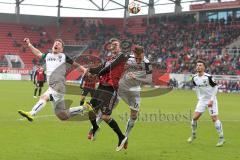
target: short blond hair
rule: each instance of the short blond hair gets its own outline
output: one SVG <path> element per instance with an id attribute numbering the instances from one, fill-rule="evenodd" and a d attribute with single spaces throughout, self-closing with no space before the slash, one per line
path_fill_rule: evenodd
<path id="1" fill-rule="evenodd" d="M 62 39 L 58 38 L 54 40 L 54 44 L 56 42 L 60 42 L 61 43 L 63 48 L 64 48 L 64 44 L 65 45 Z"/>
<path id="2" fill-rule="evenodd" d="M 135 45 L 133 52 L 137 54 L 138 55 L 142 54 L 143 52 L 144 54 L 144 50 L 143 46 L 137 45 Z"/>

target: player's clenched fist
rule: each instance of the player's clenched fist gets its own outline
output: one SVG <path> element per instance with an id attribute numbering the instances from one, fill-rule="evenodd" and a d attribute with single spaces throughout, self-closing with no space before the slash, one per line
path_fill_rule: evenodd
<path id="1" fill-rule="evenodd" d="M 30 44 L 30 39 L 28 38 L 24 38 L 24 42 L 28 45 Z"/>

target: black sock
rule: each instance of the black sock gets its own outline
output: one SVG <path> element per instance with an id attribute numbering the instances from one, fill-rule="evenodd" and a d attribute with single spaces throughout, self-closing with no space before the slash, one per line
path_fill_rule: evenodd
<path id="1" fill-rule="evenodd" d="M 41 94 L 42 88 L 39 88 L 39 97 Z"/>
<path id="2" fill-rule="evenodd" d="M 84 100 L 80 101 L 80 105 L 81 107 L 84 103 Z"/>
<path id="3" fill-rule="evenodd" d="M 125 138 L 125 137 L 119 127 L 117 123 L 114 119 L 110 119 L 112 120 L 109 120 L 108 124 L 114 131 L 118 136 L 118 137 L 120 141 Z"/>
<path id="4" fill-rule="evenodd" d="M 93 127 L 93 130 L 96 131 L 99 127 L 96 122 L 96 119 L 92 120 L 90 120 Z"/>
<path id="5" fill-rule="evenodd" d="M 36 87 L 34 91 L 34 95 L 35 97 L 38 89 Z"/>

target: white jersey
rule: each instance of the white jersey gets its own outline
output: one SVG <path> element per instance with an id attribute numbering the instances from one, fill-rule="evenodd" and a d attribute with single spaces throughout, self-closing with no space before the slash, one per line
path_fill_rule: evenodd
<path id="1" fill-rule="evenodd" d="M 217 85 L 216 83 L 210 74 L 205 73 L 201 76 L 200 76 L 197 74 L 196 74 L 192 77 L 192 81 L 195 87 L 197 95 L 199 101 L 203 101 L 216 100 L 217 89 Z"/>
<path id="2" fill-rule="evenodd" d="M 46 70 L 47 80 L 50 87 L 55 88 L 57 87 L 53 87 L 57 84 L 63 85 L 65 83 L 66 69 L 66 62 L 72 64 L 73 62 L 70 58 L 63 53 L 53 54 L 55 53 L 49 53 L 47 54 L 43 54 L 42 57 L 46 62 Z M 58 91 L 61 91 L 58 86 L 57 92 Z"/>
<path id="3" fill-rule="evenodd" d="M 144 60 L 139 64 L 137 64 L 135 59 L 134 56 L 135 55 L 131 55 L 126 64 L 126 70 L 123 76 L 120 80 L 119 83 L 119 87 L 123 87 L 127 89 L 140 89 L 140 86 L 142 82 L 140 80 L 136 80 L 139 78 L 140 79 L 145 79 L 147 74 L 151 74 L 152 72 L 152 68 L 150 63 L 148 59 L 144 57 Z M 130 78 L 128 74 L 131 72 L 135 75 L 137 79 L 134 79 Z"/>

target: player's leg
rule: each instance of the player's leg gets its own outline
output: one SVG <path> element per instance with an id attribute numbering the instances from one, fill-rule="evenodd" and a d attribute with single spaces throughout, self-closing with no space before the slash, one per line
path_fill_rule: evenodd
<path id="1" fill-rule="evenodd" d="M 102 113 L 100 109 L 97 113 L 96 118 L 96 123 L 98 127 L 98 130 L 97 131 L 101 130 L 100 129 L 100 127 L 99 127 L 103 120 L 101 119 Z M 88 139 L 93 140 L 97 139 L 96 138 L 96 134 L 93 133 L 93 127 L 91 127 L 88 133 L 88 136 L 87 134 Z M 114 109 L 115 109 L 119 102 L 119 98 L 118 97 L 113 108 Z M 92 98 L 94 94 L 91 94 Z"/>
<path id="2" fill-rule="evenodd" d="M 38 92 L 38 96 L 40 96 L 42 91 L 42 86 L 41 88 L 40 86 L 38 91 L 40 92 Z"/>
<path id="3" fill-rule="evenodd" d="M 98 132 L 100 128 L 99 127 L 96 120 L 97 117 L 96 114 L 98 111 L 99 110 L 92 101 L 95 99 L 92 99 L 91 101 L 93 105 L 92 105 L 94 109 L 94 111 L 90 111 L 89 114 L 89 119 L 92 125 L 92 126 L 88 134 L 88 139 L 93 141 L 94 140 L 96 139 L 97 132 Z"/>
<path id="4" fill-rule="evenodd" d="M 193 117 L 191 121 L 191 132 L 192 130 L 191 135 L 188 139 L 189 144 L 190 143 L 196 138 L 197 122 L 198 120 L 201 116 L 203 112 L 205 112 L 207 104 L 205 103 L 207 102 L 203 102 L 199 101 L 196 107 Z"/>
<path id="5" fill-rule="evenodd" d="M 103 120 L 101 118 L 102 114 L 101 110 L 99 110 L 96 115 L 96 120 L 95 120 L 98 127 L 97 131 L 101 130 L 100 129 L 100 127 L 99 127 Z M 89 138 L 87 139 L 94 140 L 96 139 L 96 134 L 94 134 L 93 127 L 91 127 L 89 131 L 87 137 Z M 117 98 L 117 99 L 113 108 L 113 109 L 117 107 L 115 106 L 117 106 L 119 102 L 119 98 Z M 91 94 L 92 98 L 94 94 Z"/>
<path id="6" fill-rule="evenodd" d="M 124 136 L 118 124 L 114 119 L 110 117 L 111 116 L 104 113 L 103 114 L 101 118 L 111 127 L 113 131 L 117 134 L 119 142 L 118 143 L 118 147 L 117 145 L 116 151 L 120 151 L 124 146 L 125 142 L 126 144 L 127 139 L 128 138 Z"/>
<path id="7" fill-rule="evenodd" d="M 38 82 L 36 82 L 34 92 L 34 96 L 32 97 L 37 98 L 36 95 L 39 87 L 38 86 Z"/>
<path id="8" fill-rule="evenodd" d="M 84 87 L 80 96 L 80 105 L 83 105 L 85 101 L 85 97 L 87 96 L 88 92 Z"/>
<path id="9" fill-rule="evenodd" d="M 211 116 L 213 123 L 214 121 L 215 127 L 219 136 L 219 139 L 216 145 L 218 147 L 224 146 L 223 145 L 225 142 L 223 131 L 223 129 L 222 124 L 217 115 L 213 116 Z"/>
<path id="10" fill-rule="evenodd" d="M 127 138 L 130 132 L 134 126 L 135 122 L 137 118 L 138 113 L 140 106 L 140 93 L 138 92 L 130 92 L 130 94 L 125 94 L 128 95 L 124 97 L 127 97 L 122 100 L 129 98 L 128 99 L 128 101 L 127 99 L 129 106 L 130 104 L 130 115 L 129 119 L 127 123 L 125 134 L 125 135 Z"/>
<path id="11" fill-rule="evenodd" d="M 48 89 L 40 98 L 38 102 L 33 106 L 31 111 L 29 112 L 27 112 L 20 110 L 17 112 L 24 117 L 26 117 L 29 121 L 33 121 L 35 115 L 46 105 L 47 101 L 51 100 L 50 99 L 51 91 L 51 89 Z"/>
<path id="12" fill-rule="evenodd" d="M 35 104 L 30 112 L 31 115 L 34 116 L 44 107 L 45 107 L 45 106 L 48 100 L 49 102 L 50 98 L 50 94 L 47 92 L 46 92 L 40 97 L 39 101 Z"/>
<path id="13" fill-rule="evenodd" d="M 56 92 L 53 92 L 52 97 L 53 97 L 53 101 L 52 103 L 55 110 L 55 113 L 57 117 L 61 120 L 67 120 L 72 117 L 83 113 L 83 112 L 87 110 L 87 111 L 91 110 L 91 107 L 87 106 L 82 106 L 72 107 L 68 109 L 66 108 L 64 99 L 64 95 Z"/>
<path id="14" fill-rule="evenodd" d="M 126 130 L 125 131 L 125 135 L 127 138 L 128 139 L 129 135 L 130 132 L 134 126 L 137 118 L 138 112 L 138 111 L 131 109 L 130 110 L 130 117 L 127 123 Z M 128 147 L 128 141 L 127 139 L 127 141 L 124 145 L 124 149 L 127 149 Z"/>
<path id="15" fill-rule="evenodd" d="M 39 89 L 38 92 L 39 90 L 38 95 L 39 97 L 41 95 L 42 89 L 44 83 L 45 82 L 41 81 L 39 83 Z"/>
<path id="16" fill-rule="evenodd" d="M 62 101 L 61 101 L 56 104 L 54 104 L 55 109 L 55 113 L 58 118 L 63 121 L 67 120 L 72 117 L 77 115 L 82 114 L 87 110 L 88 111 L 91 109 L 85 106 L 82 106 L 72 107 L 68 109 L 65 108 L 65 103 L 63 99 Z"/>
<path id="17" fill-rule="evenodd" d="M 99 129 L 99 125 L 100 125 L 102 121 L 101 117 L 102 115 L 102 113 L 99 109 L 99 111 L 95 118 L 93 119 L 95 120 L 98 127 L 97 128 L 99 132 L 100 127 Z M 87 136 L 89 140 L 95 140 L 96 136 L 97 135 L 93 133 L 93 127 L 91 127 L 89 131 Z"/>
<path id="18" fill-rule="evenodd" d="M 112 129 L 116 134 L 118 137 L 118 141 L 119 139 L 118 145 L 116 149 L 116 151 L 120 151 L 123 147 L 127 140 L 127 138 L 122 132 L 117 122 L 110 116 L 114 107 L 118 97 L 116 91 L 111 89 L 107 89 L 107 93 L 106 91 L 103 95 L 102 93 L 102 98 L 101 98 L 103 101 L 102 108 L 101 106 L 102 115 L 101 119 L 105 121 Z"/>
<path id="19" fill-rule="evenodd" d="M 219 138 L 218 142 L 216 146 L 218 147 L 223 146 L 224 142 L 225 142 L 224 137 L 222 124 L 218 117 L 218 107 L 217 100 L 214 100 L 213 105 L 213 106 L 208 108 L 209 112 L 210 115 L 212 120 L 215 125 L 215 127 L 219 136 Z"/>
<path id="20" fill-rule="evenodd" d="M 130 110 L 130 115 L 129 119 L 127 123 L 125 134 L 126 137 L 128 137 L 130 132 L 134 126 L 135 122 L 137 118 L 138 111 L 131 109 Z"/>
<path id="21" fill-rule="evenodd" d="M 189 137 L 188 142 L 191 143 L 196 137 L 197 123 L 197 122 L 200 117 L 202 113 L 198 112 L 195 112 L 193 116 L 193 119 L 191 121 L 191 129 L 192 133 L 191 131 L 191 136 Z"/>
<path id="22" fill-rule="evenodd" d="M 99 111 L 96 115 L 96 122 L 98 126 L 102 123 L 102 118 L 101 120 L 102 113 L 100 109 Z M 118 106 L 119 100 L 120 99 L 117 99 L 113 108 L 113 109 L 116 108 L 117 104 Z M 91 127 L 91 129 L 92 129 L 92 128 Z"/>
<path id="23" fill-rule="evenodd" d="M 84 95 L 80 95 L 80 103 L 78 104 L 83 105 L 85 101 L 85 96 Z"/>
<path id="24" fill-rule="evenodd" d="M 92 126 L 91 127 L 90 131 L 88 133 L 88 139 L 93 140 L 97 139 L 96 138 L 97 132 L 99 131 L 99 127 L 97 121 L 97 116 L 96 114 L 100 112 L 100 107 L 102 106 L 103 100 L 101 100 L 101 95 L 105 93 L 104 89 L 103 91 L 103 86 L 99 85 L 97 89 L 96 89 L 94 93 L 93 91 L 91 95 L 92 97 L 89 103 L 92 107 L 94 110 L 94 111 L 89 112 L 89 119 L 91 123 Z M 100 118 L 101 120 L 101 117 Z"/>
<path id="25" fill-rule="evenodd" d="M 38 98 L 36 96 L 38 89 L 38 87 L 35 87 L 34 92 L 34 93 L 33 97 L 36 98 Z"/>
<path id="26" fill-rule="evenodd" d="M 64 120 L 68 120 L 70 117 L 70 115 L 68 111 L 65 107 L 65 102 L 63 99 L 57 102 L 53 101 L 52 104 L 54 108 L 55 114 L 59 120 L 64 121 Z"/>
<path id="27" fill-rule="evenodd" d="M 102 112 L 100 110 L 96 117 L 96 121 L 98 126 L 100 125 L 102 121 L 101 116 L 102 118 Z"/>

